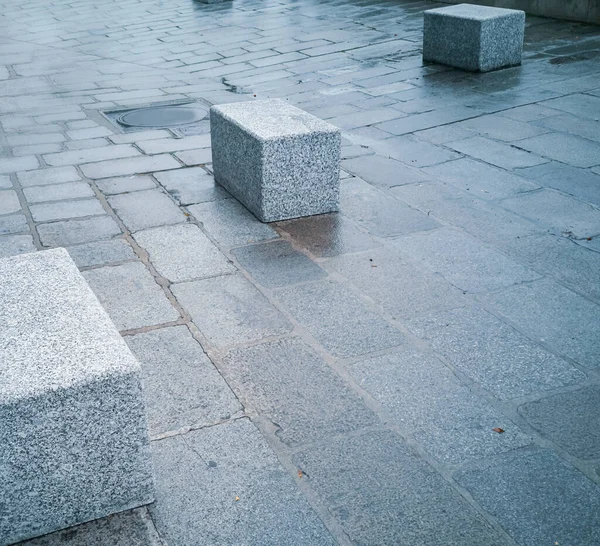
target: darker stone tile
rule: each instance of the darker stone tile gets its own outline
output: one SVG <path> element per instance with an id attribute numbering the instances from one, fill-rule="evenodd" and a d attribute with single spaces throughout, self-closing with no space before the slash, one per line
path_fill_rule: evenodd
<path id="1" fill-rule="evenodd" d="M 67 249 L 71 257 L 80 268 L 98 265 L 105 265 L 110 263 L 138 259 L 132 248 L 124 239 L 114 239 L 110 240 L 100 241 L 69 247 Z"/>
<path id="2" fill-rule="evenodd" d="M 260 244 L 237 248 L 232 251 L 241 265 L 262 285 L 269 288 L 289 285 L 301 282 L 319 279 L 324 277 L 328 274 L 305 255 L 297 251 L 286 241 L 275 241 L 273 242 Z"/>
<path id="3" fill-rule="evenodd" d="M 550 439 L 571 454 L 582 459 L 597 459 L 600 453 L 600 386 L 592 385 L 579 390 L 559 394 L 524 404 L 519 409 L 519 413 L 528 423 L 545 437 Z"/>
<path id="4" fill-rule="evenodd" d="M 446 162 L 454 159 L 458 159 L 461 155 L 445 148 L 437 146 L 431 143 L 420 140 L 412 135 L 404 135 L 383 141 L 373 146 L 376 152 L 382 155 L 387 155 L 408 165 L 416 167 L 424 167 Z"/>
<path id="5" fill-rule="evenodd" d="M 329 443 L 305 450 L 295 455 L 293 461 L 305 474 L 307 482 L 344 529 L 353 543 L 374 546 L 387 546 L 394 544 L 461 546 L 499 546 L 504 543 L 493 529 L 431 467 L 413 453 L 398 436 L 391 432 L 381 431 L 333 440 Z"/>
<path id="6" fill-rule="evenodd" d="M 246 418 L 221 425 L 206 428 L 152 443 L 157 502 L 150 507 L 153 519 L 158 530 L 170 546 L 201 544 L 227 545 L 242 544 L 249 546 L 279 546 L 283 544 L 316 544 L 326 546 L 334 546 L 336 542 L 316 515 L 290 476 L 286 473 L 258 430 Z"/>
<path id="7" fill-rule="evenodd" d="M 563 133 L 549 133 L 542 135 L 518 141 L 515 145 L 521 148 L 538 154 L 541 156 L 555 160 L 572 166 L 585 168 L 600 165 L 600 142 L 594 142 L 575 135 Z"/>
<path id="8" fill-rule="evenodd" d="M 109 204 L 113 207 L 116 213 L 128 228 L 133 232 L 151 227 L 180 223 L 186 222 L 186 218 L 181 210 L 171 201 L 167 195 L 157 190 L 146 190 L 125 194 L 115 195 L 108 197 Z"/>
<path id="9" fill-rule="evenodd" d="M 341 212 L 355 221 L 373 234 L 382 237 L 391 237 L 421 231 L 433 229 L 440 226 L 437 222 L 427 215 L 400 202 L 358 178 L 354 178 L 345 182 L 341 186 Z"/>
<path id="10" fill-rule="evenodd" d="M 425 175 L 415 170 L 409 168 L 400 162 L 390 158 L 379 155 L 373 155 L 368 157 L 364 157 L 342 161 L 342 168 L 360 177 L 365 180 L 378 186 L 389 187 L 418 182 L 428 179 Z"/>
<path id="11" fill-rule="evenodd" d="M 290 311 L 293 316 L 322 344 L 325 349 L 335 356 L 342 357 L 356 356 L 398 345 L 404 342 L 403 335 L 375 313 L 367 308 L 353 293 L 339 284 L 327 281 L 316 282 L 278 290 L 276 296 Z"/>
<path id="12" fill-rule="evenodd" d="M 290 235 L 294 245 L 307 250 L 317 257 L 327 257 L 369 249 L 379 246 L 373 239 L 358 229 L 355 225 L 340 214 L 326 214 L 281 222 L 275 224 Z"/>
<path id="13" fill-rule="evenodd" d="M 295 446 L 324 439 L 332 435 L 345 433 L 375 424 L 379 421 L 362 401 L 329 366 L 306 345 L 297 339 L 287 339 L 230 351 L 223 360 L 221 368 L 230 385 L 239 395 L 246 405 L 271 421 L 277 428 L 277 435 L 286 445 Z"/>
<path id="14" fill-rule="evenodd" d="M 497 519 L 515 541 L 521 544 L 534 546 L 544 544 L 567 544 L 571 546 L 589 546 L 600 542 L 600 487 L 552 452 L 544 450 L 528 450 L 499 456 L 492 460 L 480 463 L 472 468 L 455 473 L 454 477 L 461 486 L 467 489 L 478 503 L 488 512 Z"/>
<path id="15" fill-rule="evenodd" d="M 73 245 L 111 238 L 121 234 L 121 230 L 116 222 L 110 216 L 100 216 L 87 219 L 63 221 L 37 225 L 37 228 L 42 244 L 48 247 Z"/>
<path id="16" fill-rule="evenodd" d="M 586 118 L 597 119 L 600 108 L 600 97 L 593 96 L 586 94 L 571 94 L 542 102 L 540 105 L 544 107 L 548 107 Z"/>
<path id="17" fill-rule="evenodd" d="M 166 171 L 155 174 L 155 177 L 168 192 L 177 200 L 180 205 L 187 205 L 227 198 L 231 197 L 224 189 L 215 184 L 213 177 L 200 167 L 193 167 L 191 168 L 179 169 L 172 171 Z"/>

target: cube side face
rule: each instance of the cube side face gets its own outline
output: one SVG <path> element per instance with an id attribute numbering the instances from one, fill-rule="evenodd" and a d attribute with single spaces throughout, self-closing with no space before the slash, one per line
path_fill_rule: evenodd
<path id="1" fill-rule="evenodd" d="M 145 414 L 139 377 L 137 373 L 109 375 L 103 379 L 64 388 L 52 389 L 40 395 L 0 405 L 0 537 L 8 543 L 25 540 L 152 502 L 154 498 L 151 464 Z"/>
<path id="2" fill-rule="evenodd" d="M 521 65 L 525 25 L 525 13 L 514 9 L 514 13 L 510 13 L 501 17 L 493 18 L 483 22 L 482 27 L 482 36 L 480 56 L 480 71 L 485 72 L 507 67 Z"/>
<path id="3" fill-rule="evenodd" d="M 339 131 L 330 132 L 317 132 L 270 140 L 265 142 L 264 152 L 262 202 L 259 218 L 265 222 L 269 222 L 339 211 L 339 177 L 341 146 L 341 135 Z"/>
<path id="4" fill-rule="evenodd" d="M 424 15 L 423 60 L 442 64 L 469 71 L 478 71 L 480 62 L 481 32 L 482 26 L 480 20 L 462 18 L 439 12 L 431 13 L 426 11 Z"/>
<path id="5" fill-rule="evenodd" d="M 262 184 L 263 142 L 254 135 L 248 132 L 213 108 L 210 112 L 212 162 L 215 181 L 222 186 L 252 212 L 258 216 L 262 205 L 262 196 L 261 192 Z"/>

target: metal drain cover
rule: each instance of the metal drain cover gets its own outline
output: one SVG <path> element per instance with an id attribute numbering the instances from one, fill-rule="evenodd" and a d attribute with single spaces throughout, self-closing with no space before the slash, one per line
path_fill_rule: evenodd
<path id="1" fill-rule="evenodd" d="M 117 118 L 118 123 L 127 127 L 170 128 L 195 123 L 205 118 L 208 112 L 201 108 L 196 107 L 158 106 L 159 107 L 142 108 L 125 112 Z"/>

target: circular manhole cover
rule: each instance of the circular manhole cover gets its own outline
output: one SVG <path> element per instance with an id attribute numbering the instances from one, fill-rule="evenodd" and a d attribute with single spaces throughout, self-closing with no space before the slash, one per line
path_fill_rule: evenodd
<path id="1" fill-rule="evenodd" d="M 123 125 L 129 127 L 151 127 L 155 128 L 166 127 L 175 127 L 190 124 L 201 120 L 206 117 L 207 111 L 199 108 L 164 106 L 162 107 L 156 107 L 139 109 L 127 112 L 118 117 L 118 122 Z"/>

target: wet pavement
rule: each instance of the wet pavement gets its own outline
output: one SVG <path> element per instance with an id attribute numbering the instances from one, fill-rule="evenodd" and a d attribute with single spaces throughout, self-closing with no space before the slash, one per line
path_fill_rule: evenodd
<path id="1" fill-rule="evenodd" d="M 422 11 L 439 4 L 401 1 L 236 0 L 217 5 L 185 0 L 0 1 L 0 256 L 65 245 L 141 363 L 156 477 L 157 501 L 152 505 L 28 542 L 33 545 L 390 545 L 599 545 L 600 541 L 600 27 L 528 16 L 523 66 L 486 74 L 470 74 L 421 62 Z M 341 213 L 263 225 L 212 181 L 208 120 L 178 130 L 123 131 L 102 112 L 191 100 L 199 107 L 279 96 L 343 129 Z"/>

